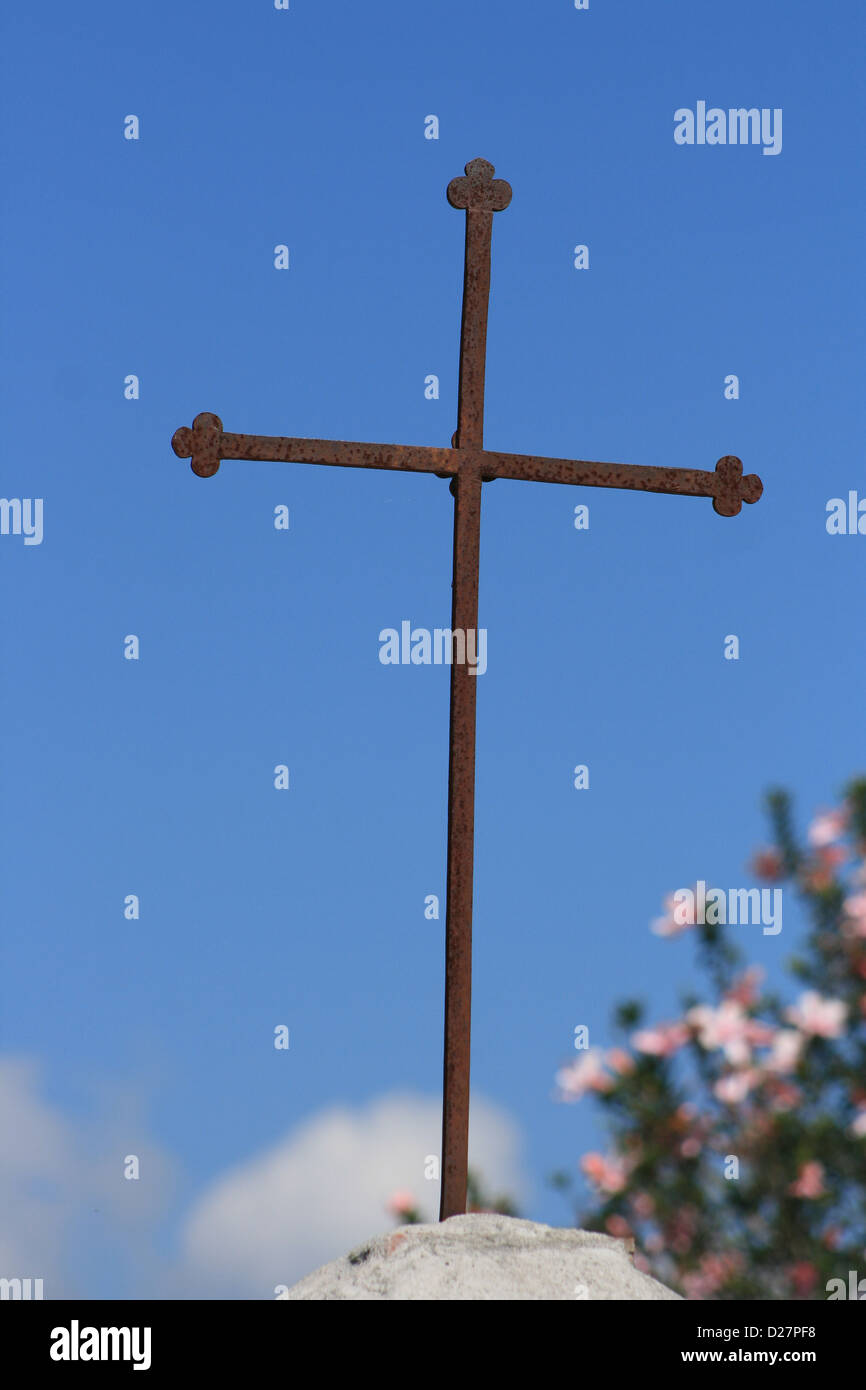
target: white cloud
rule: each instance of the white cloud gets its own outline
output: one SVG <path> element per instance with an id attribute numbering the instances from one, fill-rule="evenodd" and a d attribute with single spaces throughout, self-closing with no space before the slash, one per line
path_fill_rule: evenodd
<path id="1" fill-rule="evenodd" d="M 50 1274 L 57 1274 L 61 1260 L 62 1220 L 58 1220 L 58 1209 L 68 1195 L 70 1176 L 68 1159 L 74 1145 L 71 1128 L 36 1095 L 37 1068 L 32 1062 L 8 1058 L 0 1063 L 0 1277 L 42 1279 L 48 1284 Z"/>
<path id="2" fill-rule="evenodd" d="M 42 1067 L 33 1058 L 0 1057 L 0 1277 L 43 1280 L 44 1298 L 112 1296 L 112 1280 L 123 1277 L 126 1263 L 140 1280 L 155 1275 L 150 1243 L 150 1229 L 162 1214 L 173 1185 L 173 1163 L 147 1133 L 137 1098 L 115 1086 L 103 1088 L 95 1116 L 71 1119 L 40 1095 Z M 142 1176 L 137 1182 L 124 1178 L 124 1158 L 132 1152 L 138 1158 Z"/>
<path id="3" fill-rule="evenodd" d="M 213 1183 L 184 1223 L 183 1250 L 191 1286 L 188 1296 L 272 1297 L 276 1284 L 290 1284 L 391 1224 L 384 1205 L 396 1189 L 411 1191 L 426 1218 L 437 1219 L 440 1183 L 424 1179 L 425 1156 L 440 1153 L 440 1101 L 411 1094 L 395 1094 L 374 1100 L 363 1108 L 336 1107 L 317 1115 L 288 1134 L 283 1140 Z M 515 1124 L 503 1111 L 479 1098 L 472 1098 L 470 1164 L 482 1175 L 486 1189 L 520 1198 L 526 1189 L 519 1159 L 519 1136 Z"/>
<path id="4" fill-rule="evenodd" d="M 211 1182 L 180 1219 L 174 1259 L 155 1250 L 175 1181 L 176 1165 L 147 1132 L 140 1101 L 128 1088 L 103 1088 L 95 1117 L 68 1116 L 40 1094 L 40 1065 L 28 1059 L 1 1058 L 0 1063 L 0 1277 L 43 1278 L 45 1297 L 273 1298 L 275 1285 L 291 1283 L 392 1224 L 385 1205 L 394 1190 L 409 1190 L 427 1219 L 436 1219 L 440 1184 L 424 1179 L 425 1157 L 440 1153 L 440 1101 L 410 1093 L 382 1096 L 361 1107 L 331 1107 L 292 1129 L 281 1140 Z M 504 1110 L 473 1096 L 470 1161 L 490 1193 L 504 1192 L 520 1201 L 526 1194 L 518 1128 Z M 128 1153 L 139 1155 L 141 1180 L 123 1179 L 123 1160 Z"/>

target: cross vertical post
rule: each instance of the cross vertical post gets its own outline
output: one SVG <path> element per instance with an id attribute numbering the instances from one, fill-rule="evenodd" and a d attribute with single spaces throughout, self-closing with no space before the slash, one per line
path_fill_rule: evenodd
<path id="1" fill-rule="evenodd" d="M 468 1161 L 471 1004 L 476 708 L 477 676 L 467 662 L 452 661 L 450 677 L 449 756 L 446 891 L 446 946 L 440 1220 L 465 1211 Z M 451 632 L 477 631 L 478 606 L 481 494 L 481 476 L 462 472 L 450 483 L 454 498 L 453 561 Z"/>
<path id="2" fill-rule="evenodd" d="M 449 760 L 446 895 L 446 949 L 440 1221 L 465 1211 L 468 1159 L 471 1030 L 472 939 L 477 672 L 466 663 L 452 661 L 450 681 Z M 457 429 L 451 443 L 460 456 L 458 471 L 449 484 L 454 497 L 451 633 L 477 634 L 482 476 L 479 452 L 483 450 L 484 393 L 493 211 L 507 208 L 512 192 L 505 180 L 493 180 L 494 167 L 481 158 L 466 165 L 465 176 L 451 181 L 446 195 L 451 206 L 466 211 L 463 305 L 461 323 Z"/>
<path id="3" fill-rule="evenodd" d="M 743 502 L 754 503 L 762 496 L 762 482 L 754 473 L 744 477 L 741 459 L 728 455 L 719 459 L 713 471 L 507 454 L 483 449 L 484 384 L 493 213 L 509 206 L 512 189 L 485 159 L 475 159 L 447 187 L 450 205 L 466 212 L 466 227 L 457 428 L 449 448 L 227 433 L 219 416 L 205 411 L 174 433 L 171 444 L 177 457 L 190 459 L 194 474 L 212 478 L 224 459 L 413 471 L 449 478 L 454 501 L 448 802 L 445 1017 L 440 1221 L 466 1210 L 469 1108 L 476 708 L 477 674 L 467 661 L 455 660 L 454 633 L 462 633 L 464 657 L 470 631 L 477 635 L 482 483 L 497 478 L 708 497 L 719 516 L 737 516 Z"/>

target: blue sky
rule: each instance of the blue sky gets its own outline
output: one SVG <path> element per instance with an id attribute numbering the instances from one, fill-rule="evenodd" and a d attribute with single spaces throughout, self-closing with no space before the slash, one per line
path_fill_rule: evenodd
<path id="1" fill-rule="evenodd" d="M 801 824 L 862 768 L 863 537 L 826 534 L 826 501 L 866 487 L 862 458 L 862 11 L 852 3 L 592 4 L 444 3 L 202 3 L 72 7 L 53 2 L 7 14 L 0 60 L 4 158 L 2 390 L 4 497 L 45 499 L 43 543 L 0 535 L 7 618 L 2 672 L 2 1057 L 33 1062 L 26 1101 L 100 1155 L 116 1188 L 124 1154 L 153 1149 L 161 1177 L 92 1202 L 139 1203 L 137 1224 L 81 1222 L 84 1186 L 55 1201 L 56 1288 L 123 1297 L 145 1292 L 144 1246 L 169 1263 L 207 1192 L 337 1106 L 357 1114 L 394 1092 L 435 1104 L 440 1091 L 444 920 L 424 920 L 425 895 L 444 895 L 448 670 L 379 664 L 380 629 L 449 623 L 452 501 L 443 479 L 236 461 L 202 481 L 169 448 L 173 430 L 212 410 L 231 431 L 447 445 L 455 424 L 464 217 L 446 204 L 445 185 L 479 154 L 513 185 L 513 204 L 494 219 L 485 442 L 498 450 L 709 469 L 729 452 L 764 479 L 763 500 L 726 520 L 707 501 L 500 481 L 484 487 L 480 604 L 490 663 L 478 689 L 473 1086 L 516 1139 L 524 1214 L 562 1224 L 569 1213 L 544 1179 L 604 1140 L 591 1104 L 554 1105 L 553 1077 L 580 1022 L 603 1044 L 614 1001 L 637 993 L 663 1018 L 695 977 L 687 942 L 659 942 L 647 929 L 666 892 L 696 880 L 748 886 L 747 858 L 764 835 L 761 795 L 778 782 L 796 793 Z M 783 150 L 676 145 L 673 112 L 698 103 L 783 109 Z M 779 973 L 800 921 L 792 903 L 778 938 L 743 927 L 749 958 Z M 403 1182 L 433 1214 L 431 1187 L 410 1171 Z M 573 790 L 574 764 L 590 766 L 590 790 Z M 289 1052 L 273 1050 L 275 1025 L 291 1028 Z M 726 634 L 740 636 L 740 660 L 723 660 Z M 589 530 L 571 524 L 577 502 L 590 505 Z M 123 659 L 125 635 L 140 637 L 140 660 Z M 573 269 L 574 245 L 589 246 L 589 270 Z M 274 269 L 275 245 L 289 245 L 290 270 Z M 290 766 L 290 791 L 272 787 L 279 763 Z M 123 139 L 126 115 L 140 117 L 140 140 Z M 123 399 L 127 374 L 140 377 L 140 400 Z M 122 915 L 128 893 L 140 895 L 140 920 Z M 427 374 L 440 376 L 440 399 L 424 399 Z M 290 508 L 290 530 L 273 529 L 277 505 Z M 740 399 L 723 398 L 727 374 L 739 376 Z M 439 116 L 439 140 L 424 139 L 426 115 Z"/>

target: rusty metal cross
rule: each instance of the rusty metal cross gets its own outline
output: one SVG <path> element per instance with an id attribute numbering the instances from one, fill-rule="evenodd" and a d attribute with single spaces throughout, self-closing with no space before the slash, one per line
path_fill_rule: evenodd
<path id="1" fill-rule="evenodd" d="M 205 412 L 175 432 L 171 444 L 177 456 L 190 459 L 193 472 L 202 477 L 214 476 L 222 460 L 278 461 L 423 472 L 449 479 L 454 501 L 452 631 L 477 632 L 481 496 L 483 482 L 504 478 L 710 497 L 718 515 L 733 516 L 762 495 L 762 483 L 756 475 L 743 476 L 741 460 L 729 455 L 718 460 L 713 471 L 596 462 L 490 452 L 483 448 L 484 383 L 493 213 L 509 206 L 512 190 L 506 181 L 494 178 L 494 166 L 476 158 L 446 188 L 450 205 L 466 212 L 464 279 L 459 370 L 458 423 L 450 449 L 226 433 L 217 415 Z M 477 673 L 468 663 L 451 662 L 446 903 L 445 1027 L 440 1220 L 465 1211 L 468 1159 L 476 705 Z"/>

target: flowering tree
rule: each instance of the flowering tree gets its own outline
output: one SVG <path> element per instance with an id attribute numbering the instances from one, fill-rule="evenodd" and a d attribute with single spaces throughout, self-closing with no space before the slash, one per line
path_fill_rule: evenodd
<path id="1" fill-rule="evenodd" d="M 614 1013 L 623 1046 L 585 1051 L 557 1074 L 558 1099 L 571 1102 L 592 1091 L 606 1110 L 612 1139 L 610 1154 L 587 1153 L 579 1164 L 595 1195 L 595 1209 L 579 1216 L 579 1225 L 637 1239 L 636 1263 L 689 1298 L 773 1299 L 824 1298 L 866 1260 L 866 777 L 850 783 L 840 808 L 818 814 L 809 828 L 805 847 L 796 843 L 788 794 L 777 790 L 766 798 L 776 844 L 755 854 L 751 870 L 767 884 L 787 882 L 804 902 L 812 925 L 800 955 L 787 963 L 797 987 L 788 1002 L 763 988 L 761 970 L 746 967 L 715 912 L 689 917 L 672 898 L 653 928 L 660 937 L 691 933 L 716 1002 L 685 999 L 680 1018 L 646 1025 L 640 1004 L 626 1001 Z M 572 1180 L 560 1173 L 553 1182 L 567 1190 Z"/>

